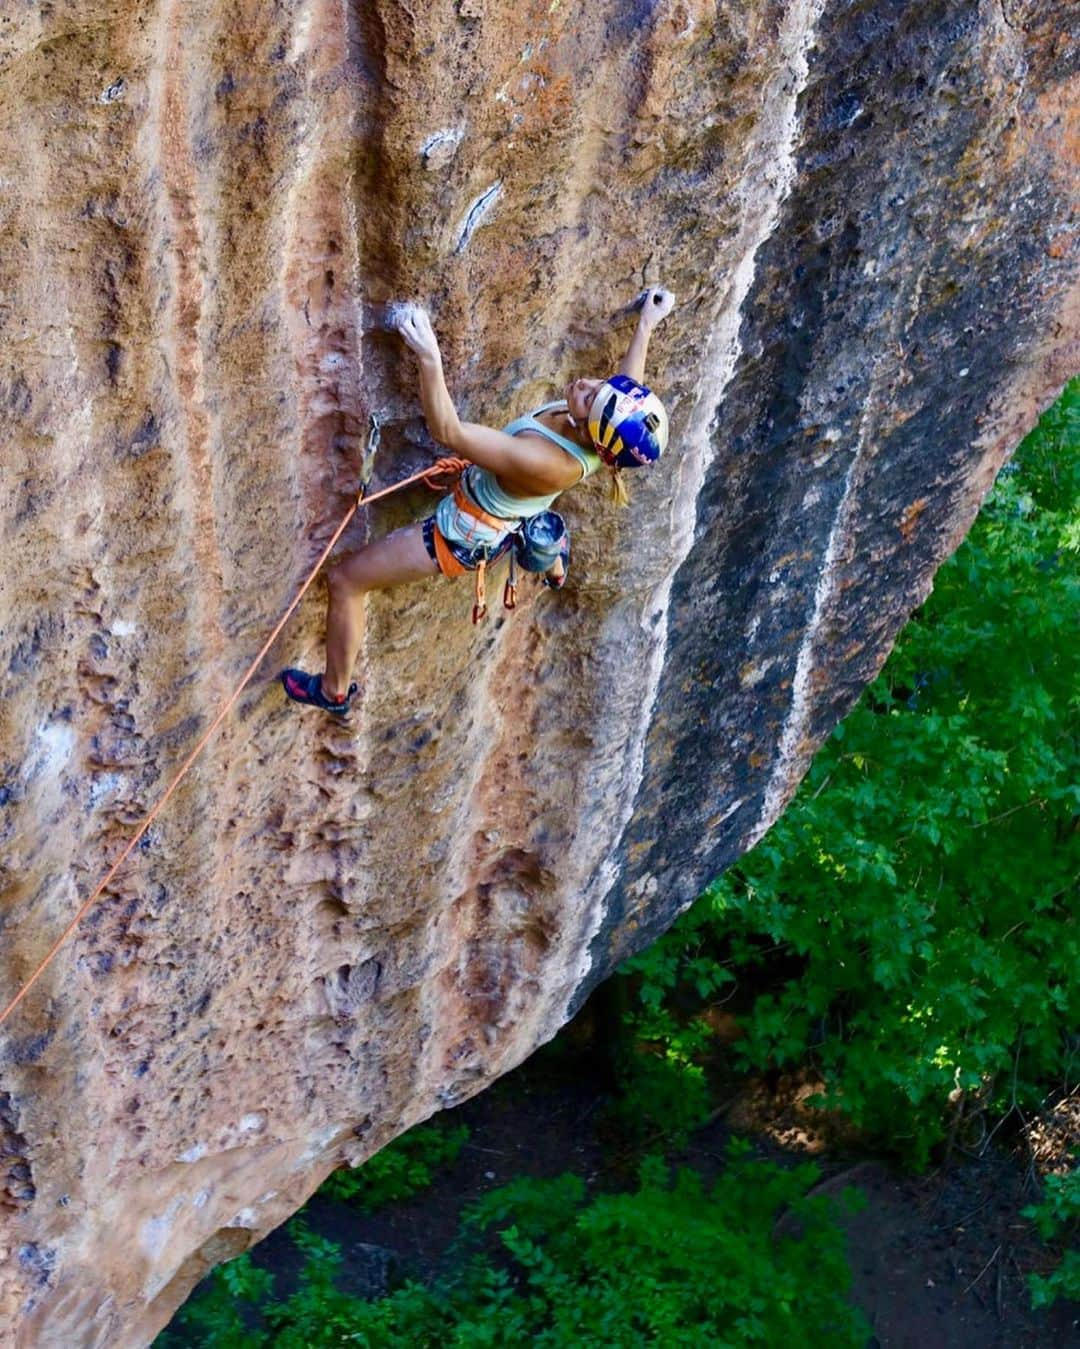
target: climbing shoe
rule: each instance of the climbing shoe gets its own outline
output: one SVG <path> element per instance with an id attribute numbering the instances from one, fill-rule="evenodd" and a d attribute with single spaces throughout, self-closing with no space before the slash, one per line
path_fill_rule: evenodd
<path id="1" fill-rule="evenodd" d="M 555 590 L 559 590 L 563 588 L 567 579 L 567 573 L 564 562 L 564 568 L 563 573 L 559 576 L 553 575 L 550 571 L 543 576 L 543 584 L 548 588 Z"/>
<path id="2" fill-rule="evenodd" d="M 352 697 L 357 691 L 358 687 L 356 683 L 351 684 L 347 694 L 339 700 L 325 695 L 322 689 L 322 676 L 318 674 L 310 674 L 298 668 L 287 668 L 281 672 L 280 678 L 286 695 L 295 702 L 318 707 L 342 719 L 348 715 Z"/>

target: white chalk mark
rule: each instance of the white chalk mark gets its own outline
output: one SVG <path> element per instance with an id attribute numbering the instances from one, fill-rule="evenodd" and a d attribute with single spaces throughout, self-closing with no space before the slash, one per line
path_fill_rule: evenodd
<path id="1" fill-rule="evenodd" d="M 398 330 L 414 315 L 418 312 L 419 306 L 412 302 L 390 302 L 385 307 L 383 315 L 383 324 L 389 331 Z"/>
<path id="2" fill-rule="evenodd" d="M 89 804 L 94 808 L 107 797 L 124 790 L 128 787 L 128 779 L 124 774 L 113 772 L 105 772 L 94 776 L 91 782 L 89 794 Z"/>
<path id="3" fill-rule="evenodd" d="M 473 201 L 468 210 L 459 232 L 455 253 L 460 253 L 466 248 L 477 228 L 481 225 L 501 194 L 503 183 L 499 180 Z"/>
<path id="4" fill-rule="evenodd" d="M 140 1245 L 152 1267 L 157 1264 L 163 1252 L 178 1213 L 185 1203 L 185 1196 L 176 1196 L 163 1214 L 149 1217 L 140 1227 Z"/>
<path id="5" fill-rule="evenodd" d="M 37 752 L 25 775 L 28 780 L 44 772 L 51 778 L 58 778 L 70 759 L 75 743 L 75 733 L 71 725 L 61 722 L 40 724 L 35 733 Z"/>
<path id="6" fill-rule="evenodd" d="M 464 128 L 444 128 L 432 133 L 421 146 L 421 157 L 426 168 L 432 169 L 442 167 L 452 160 L 464 135 Z"/>

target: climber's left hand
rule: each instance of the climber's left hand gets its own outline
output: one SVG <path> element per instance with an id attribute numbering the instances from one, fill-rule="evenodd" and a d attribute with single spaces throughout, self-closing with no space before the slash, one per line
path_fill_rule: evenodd
<path id="1" fill-rule="evenodd" d="M 406 344 L 421 358 L 436 359 L 440 354 L 438 340 L 433 330 L 429 316 L 424 308 L 417 304 L 401 305 L 395 326 Z"/>

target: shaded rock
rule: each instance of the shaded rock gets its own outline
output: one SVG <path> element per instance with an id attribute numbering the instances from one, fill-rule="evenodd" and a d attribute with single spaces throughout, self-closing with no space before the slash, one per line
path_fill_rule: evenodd
<path id="1" fill-rule="evenodd" d="M 395 1250 L 370 1243 L 354 1242 L 347 1249 L 347 1280 L 349 1288 L 355 1295 L 371 1299 L 383 1297 L 389 1292 L 400 1265 L 400 1257 Z"/>
<path id="2" fill-rule="evenodd" d="M 0 400 L 7 434 L 0 490 L 9 565 L 0 594 L 3 1000 L 30 975 L 246 667 L 350 502 L 369 412 L 385 425 L 376 476 L 392 482 L 429 456 L 409 357 L 363 314 L 404 296 L 432 305 L 453 390 L 468 417 L 501 425 L 576 373 L 608 371 L 629 333 L 613 316 L 645 281 L 663 280 L 683 302 L 654 339 L 650 375 L 672 412 L 672 449 L 617 514 L 595 480 L 564 498 L 574 538 L 574 577 L 558 596 L 529 589 L 516 616 L 472 629 L 467 589 L 440 581 L 371 598 L 360 716 L 347 728 L 290 710 L 269 675 L 318 651 L 324 614 L 317 588 L 192 776 L 9 1024 L 0 1043 L 0 1315 L 5 1343 L 120 1348 L 148 1343 L 204 1273 L 282 1223 L 338 1164 L 360 1161 L 416 1121 L 481 1089 L 552 1035 L 613 963 L 663 930 L 711 877 L 759 838 L 788 801 L 815 748 L 881 665 L 898 629 L 965 532 L 998 467 L 1077 363 L 1077 259 L 1071 209 L 1077 175 L 1076 14 L 1046 0 L 887 0 L 498 6 L 488 0 L 441 6 L 71 3 L 13 10 L 0 23 Z M 349 547 L 431 509 L 423 491 L 381 505 L 347 537 Z M 422 150 L 448 128 L 466 128 L 453 154 Z"/>

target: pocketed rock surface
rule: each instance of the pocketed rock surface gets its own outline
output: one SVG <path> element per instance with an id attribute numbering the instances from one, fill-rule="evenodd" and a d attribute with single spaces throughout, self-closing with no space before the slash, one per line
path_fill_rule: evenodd
<path id="1" fill-rule="evenodd" d="M 378 325 L 379 305 L 408 296 L 431 306 L 454 396 L 468 419 L 502 425 L 577 374 L 610 371 L 633 324 L 616 312 L 647 281 L 670 285 L 682 303 L 655 336 L 648 375 L 672 412 L 671 450 L 618 513 L 594 479 L 563 499 L 573 536 L 572 580 L 558 596 L 529 585 L 518 613 L 472 628 L 468 582 L 431 581 L 371 598 L 358 711 L 347 728 L 287 704 L 272 676 L 282 664 L 319 664 L 324 592 L 319 582 L 221 731 L 122 871 L 0 1033 L 0 1340 L 19 1346 L 145 1346 L 204 1273 L 284 1221 L 337 1165 L 360 1162 L 413 1123 L 480 1090 L 550 1037 L 616 962 L 663 930 L 709 879 L 759 839 L 790 798 L 816 747 L 873 675 L 1021 436 L 1077 366 L 1077 12 L 1050 0 L 684 0 L 450 4 L 59 0 L 0 12 L 0 393 L 5 563 L 0 591 L 0 993 L 5 1004 L 37 966 L 233 688 L 349 505 L 369 413 L 384 423 L 376 487 L 430 462 L 411 356 Z M 379 505 L 349 530 L 345 550 L 431 510 L 420 488 Z"/>

